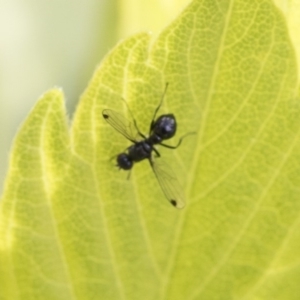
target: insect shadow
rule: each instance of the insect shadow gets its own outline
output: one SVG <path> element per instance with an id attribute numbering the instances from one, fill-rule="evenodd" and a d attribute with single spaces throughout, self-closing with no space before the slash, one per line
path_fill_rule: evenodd
<path id="1" fill-rule="evenodd" d="M 132 118 L 132 122 L 128 120 L 121 114 L 109 109 L 104 109 L 102 112 L 104 119 L 116 130 L 134 144 L 125 149 L 126 150 L 116 156 L 117 165 L 120 169 L 127 170 L 131 170 L 134 164 L 148 158 L 149 163 L 166 198 L 175 208 L 183 208 L 185 204 L 183 192 L 175 175 L 171 168 L 164 162 L 160 158 L 160 153 L 155 147 L 156 144 L 170 149 L 174 149 L 178 148 L 185 137 L 191 134 L 195 134 L 195 132 L 188 133 L 180 138 L 176 146 L 168 145 L 162 142 L 169 139 L 176 135 L 177 123 L 174 114 L 163 114 L 156 119 L 157 114 L 163 102 L 168 86 L 167 82 L 159 104 L 155 110 L 150 125 L 149 132 L 147 138 L 139 129 L 137 123 L 129 107 L 127 106 Z"/>

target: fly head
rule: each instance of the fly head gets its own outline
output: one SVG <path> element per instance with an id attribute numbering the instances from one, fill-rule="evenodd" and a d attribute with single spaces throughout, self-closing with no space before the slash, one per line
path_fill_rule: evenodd
<path id="1" fill-rule="evenodd" d="M 129 155 L 125 153 L 122 153 L 117 156 L 117 166 L 121 169 L 126 170 L 130 170 L 133 166 L 133 162 L 129 156 Z"/>

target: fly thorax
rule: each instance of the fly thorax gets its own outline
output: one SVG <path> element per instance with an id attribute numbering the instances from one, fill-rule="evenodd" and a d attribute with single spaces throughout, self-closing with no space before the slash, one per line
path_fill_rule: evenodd
<path id="1" fill-rule="evenodd" d="M 153 144 L 158 144 L 162 142 L 162 138 L 158 135 L 154 133 L 154 134 L 151 135 L 148 139 L 150 144 L 155 145 Z"/>
<path id="2" fill-rule="evenodd" d="M 138 142 L 133 145 L 128 149 L 128 153 L 131 159 L 136 162 L 140 161 L 146 158 L 149 158 L 152 150 L 152 146 L 146 141 L 140 141 L 142 142 Z"/>
<path id="3" fill-rule="evenodd" d="M 152 146 L 151 143 L 147 142 L 149 141 L 144 141 L 146 142 L 143 142 L 143 147 L 145 151 L 146 152 L 150 154 L 152 150 Z"/>

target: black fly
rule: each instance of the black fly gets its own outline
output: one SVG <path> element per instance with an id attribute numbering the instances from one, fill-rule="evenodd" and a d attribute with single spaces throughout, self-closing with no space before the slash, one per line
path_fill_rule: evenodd
<path id="1" fill-rule="evenodd" d="M 181 137 L 177 145 L 173 146 L 164 144 L 163 141 L 171 138 L 175 135 L 177 127 L 176 119 L 173 114 L 165 114 L 160 116 L 155 120 L 157 113 L 161 106 L 169 84 L 166 84 L 165 90 L 158 106 L 155 111 L 150 126 L 148 138 L 140 131 L 134 118 L 130 110 L 129 111 L 133 119 L 133 124 L 120 114 L 110 109 L 104 109 L 102 113 L 105 120 L 125 137 L 133 143 L 126 151 L 117 155 L 117 165 L 120 169 L 131 170 L 134 164 L 135 163 L 145 159 L 148 159 L 163 192 L 170 203 L 177 208 L 181 208 L 184 207 L 184 198 L 182 194 L 182 190 L 175 176 L 170 167 L 160 161 L 159 159 L 155 160 L 153 159 L 152 152 L 156 153 L 156 157 L 160 157 L 160 154 L 154 145 L 159 145 L 171 149 L 176 149 L 181 144 L 182 140 L 185 136 Z M 136 139 L 140 135 L 141 140 Z"/>

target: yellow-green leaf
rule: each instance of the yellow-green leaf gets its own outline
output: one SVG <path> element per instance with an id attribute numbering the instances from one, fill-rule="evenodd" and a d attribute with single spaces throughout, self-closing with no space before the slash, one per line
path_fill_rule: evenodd
<path id="1" fill-rule="evenodd" d="M 81 99 L 68 132 L 67 119 L 61 92 L 56 89 L 47 92 L 39 101 L 20 130 L 15 140 L 0 213 L 0 299 L 156 299 L 199 299 L 203 300 L 220 299 L 298 299 L 300 274 L 299 262 L 300 168 L 300 107 L 295 56 L 284 19 L 271 1 L 234 0 L 196 0 L 154 41 L 146 34 L 136 35 L 120 43 L 107 57 L 96 72 Z M 162 96 L 166 83 L 170 83 L 160 113 L 174 113 L 178 123 L 177 135 L 168 143 L 175 145 L 181 135 L 194 131 L 198 134 L 186 138 L 177 150 L 159 148 L 162 157 L 175 171 L 186 195 L 186 207 L 180 211 L 168 204 L 147 161 L 136 163 L 128 181 L 126 172 L 118 171 L 112 158 L 131 144 L 102 118 L 102 110 L 108 108 L 119 112 L 130 119 L 127 102 L 141 130 L 147 133 L 154 111 Z"/>

